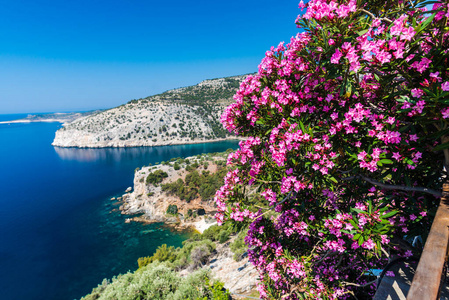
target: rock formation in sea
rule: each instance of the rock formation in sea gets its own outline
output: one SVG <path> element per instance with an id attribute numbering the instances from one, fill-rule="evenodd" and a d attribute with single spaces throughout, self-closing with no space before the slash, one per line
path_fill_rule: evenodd
<path id="1" fill-rule="evenodd" d="M 216 221 L 212 218 L 216 210 L 213 196 L 217 186 L 222 183 L 222 179 L 213 184 L 213 175 L 220 171 L 224 174 L 226 152 L 217 154 L 206 154 L 177 159 L 153 166 L 143 167 L 135 172 L 133 190 L 124 194 L 122 198 L 123 203 L 120 208 L 123 214 L 143 214 L 133 219 L 137 221 L 150 222 L 162 222 L 176 224 L 181 227 L 192 226 L 201 232 Z M 176 206 L 176 214 L 167 213 L 170 206 Z M 181 199 L 176 189 L 182 189 L 183 195 Z M 210 180 L 209 186 L 199 180 Z M 203 199 L 200 195 L 208 195 L 208 199 Z M 201 191 L 210 188 L 211 192 Z M 174 185 L 169 188 L 166 184 Z"/>

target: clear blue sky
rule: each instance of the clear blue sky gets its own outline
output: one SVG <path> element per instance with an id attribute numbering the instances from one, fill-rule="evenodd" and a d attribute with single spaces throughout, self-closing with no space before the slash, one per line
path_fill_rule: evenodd
<path id="1" fill-rule="evenodd" d="M 79 0 L 75 1 L 35 0 L 2 0 L 0 4 L 0 114 L 11 113 L 74 111 L 113 107 L 134 99 L 156 94 L 173 88 L 195 84 L 205 79 L 255 72 L 266 50 L 282 41 L 287 41 L 298 31 L 293 21 L 299 13 L 298 0 L 218 1 L 213 0 L 173 1 L 133 0 Z"/>

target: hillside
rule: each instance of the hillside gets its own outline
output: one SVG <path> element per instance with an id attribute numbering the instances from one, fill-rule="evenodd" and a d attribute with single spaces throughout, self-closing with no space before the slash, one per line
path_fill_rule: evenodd
<path id="1" fill-rule="evenodd" d="M 255 267 L 249 262 L 244 241 L 247 229 L 243 226 L 217 226 L 213 216 L 216 209 L 211 200 L 217 188 L 223 184 L 223 178 L 228 170 L 225 164 L 229 151 L 222 153 L 214 153 L 174 159 L 154 166 L 147 166 L 135 170 L 134 187 L 117 200 L 123 203 L 120 208 L 123 214 L 136 215 L 125 222 L 164 222 L 177 228 L 194 227 L 202 234 L 196 233 L 183 243 L 183 247 L 177 248 L 161 245 L 155 253 L 147 253 L 151 256 L 138 258 L 139 270 L 116 276 L 111 280 L 106 279 L 88 295 L 81 299 L 87 300 L 100 299 L 203 299 L 229 299 L 212 296 L 210 282 L 223 282 L 218 291 L 224 286 L 232 295 L 232 299 L 240 299 L 242 295 L 254 294 L 258 276 Z M 162 273 L 170 276 L 161 276 Z"/>
<path id="2" fill-rule="evenodd" d="M 237 90 L 241 82 L 246 76 L 238 76 L 206 80 L 194 86 L 186 87 L 170 90 L 161 94 L 131 101 L 126 104 L 82 118 L 76 120 L 57 131 L 52 145 L 62 147 L 118 147 L 151 146 L 181 144 L 187 144 L 216 141 L 232 138 L 220 123 L 220 117 L 225 107 L 233 101 L 232 97 Z"/>

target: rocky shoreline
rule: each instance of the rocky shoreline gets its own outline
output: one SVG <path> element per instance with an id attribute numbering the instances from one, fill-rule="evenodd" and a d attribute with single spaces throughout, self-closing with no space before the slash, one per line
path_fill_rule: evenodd
<path id="1" fill-rule="evenodd" d="M 214 139 L 201 139 L 185 140 L 175 139 L 157 142 L 135 142 L 131 141 L 127 142 L 121 142 L 99 143 L 86 143 L 78 141 L 66 139 L 60 135 L 57 130 L 58 138 L 53 141 L 52 146 L 56 147 L 65 148 L 99 148 L 121 148 L 144 147 L 156 147 L 160 146 L 181 145 L 199 144 L 208 143 L 220 142 L 225 141 L 232 141 L 243 140 L 239 137 L 216 138 Z"/>
<path id="2" fill-rule="evenodd" d="M 132 191 L 125 193 L 122 197 L 123 204 L 120 207 L 121 213 L 129 215 L 144 214 L 138 217 L 134 217 L 130 220 L 149 223 L 162 222 L 175 225 L 179 228 L 183 228 L 194 227 L 197 231 L 201 232 L 216 223 L 213 219 L 215 208 L 213 200 L 203 201 L 199 198 L 194 199 L 189 202 L 184 201 L 173 195 L 168 195 L 162 191 L 162 183 L 174 182 L 179 179 L 185 179 L 188 172 L 185 169 L 186 165 L 180 166 L 180 170 L 175 170 L 172 165 L 161 165 L 143 167 L 135 173 Z M 161 171 L 166 173 L 167 177 L 159 184 L 155 186 L 146 182 L 146 179 L 149 174 L 156 171 Z M 167 210 L 170 205 L 176 205 L 179 213 L 175 216 L 167 214 Z M 203 171 L 215 172 L 218 165 L 209 161 L 207 168 L 202 168 Z M 185 158 L 192 164 L 196 163 L 198 160 L 197 156 Z M 189 210 L 196 213 L 198 217 L 186 217 Z M 218 161 L 224 161 L 224 158 L 219 156 L 211 158 Z"/>

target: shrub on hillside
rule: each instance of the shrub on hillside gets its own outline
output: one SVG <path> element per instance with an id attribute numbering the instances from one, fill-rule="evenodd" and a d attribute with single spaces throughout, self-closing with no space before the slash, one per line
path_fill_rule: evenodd
<path id="1" fill-rule="evenodd" d="M 84 296 L 81 300 L 108 300 L 112 299 L 131 300 L 145 299 L 158 300 L 169 300 L 202 299 L 206 300 L 211 299 L 221 300 L 222 299 L 228 299 L 229 293 L 222 290 L 223 284 L 218 281 L 211 283 L 209 271 L 201 270 L 192 273 L 185 277 L 181 277 L 171 268 L 164 264 L 157 262 L 144 267 L 138 271 L 114 277 L 111 282 L 105 280 L 98 287 L 93 289 L 91 294 Z"/>
<path id="2" fill-rule="evenodd" d="M 165 172 L 161 170 L 157 170 L 153 172 L 152 172 L 147 176 L 146 181 L 147 184 L 152 184 L 155 186 L 163 181 L 163 179 L 168 177 L 168 174 Z"/>
<path id="3" fill-rule="evenodd" d="M 178 209 L 177 205 L 169 205 L 166 212 L 167 214 L 176 215 L 178 214 Z"/>

